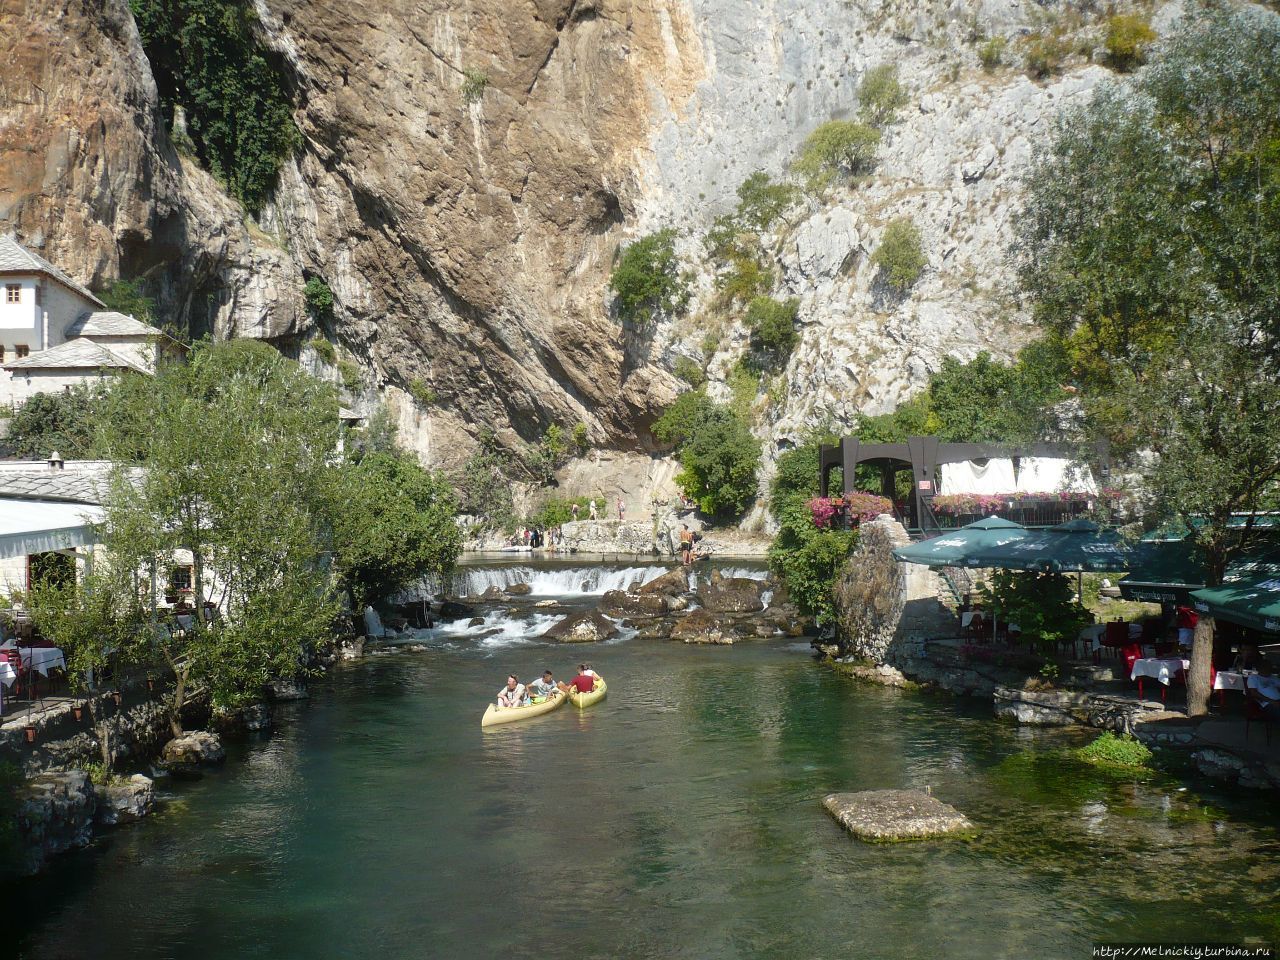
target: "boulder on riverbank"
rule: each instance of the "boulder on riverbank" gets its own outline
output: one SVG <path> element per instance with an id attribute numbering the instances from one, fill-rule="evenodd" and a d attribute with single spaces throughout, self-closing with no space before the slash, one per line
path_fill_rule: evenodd
<path id="1" fill-rule="evenodd" d="M 70 849 L 87 846 L 92 837 L 92 828 L 97 799 L 88 775 L 82 770 L 48 772 L 32 778 L 18 796 L 17 826 L 23 846 L 25 872 L 36 873 L 50 857 Z"/>
<path id="2" fill-rule="evenodd" d="M 617 631 L 615 624 L 595 610 L 569 616 L 551 627 L 542 634 L 542 638 L 562 643 L 586 643 L 597 642 L 608 639 L 616 635 Z"/>
<path id="3" fill-rule="evenodd" d="M 131 777 L 115 779 L 104 785 L 96 787 L 97 800 L 96 823 L 108 826 L 134 822 L 150 813 L 154 804 L 154 785 L 152 779 L 141 774 L 135 774 Z"/>
<path id="4" fill-rule="evenodd" d="M 732 630 L 726 629 L 726 625 L 721 620 L 705 609 L 699 609 L 690 612 L 676 621 L 672 627 L 669 635 L 671 640 L 692 644 L 732 645 L 738 637 Z"/>
<path id="5" fill-rule="evenodd" d="M 612 590 L 605 593 L 600 602 L 599 609 L 605 615 L 617 618 L 656 617 L 665 615 L 668 611 L 668 602 L 663 596 L 655 594 L 633 594 L 618 590 Z"/>
<path id="6" fill-rule="evenodd" d="M 823 805 L 834 818 L 857 838 L 869 842 L 889 842 L 968 833 L 974 830 L 972 822 L 953 807 L 922 791 L 908 790 L 879 790 L 831 794 L 824 798 Z"/>
<path id="7" fill-rule="evenodd" d="M 162 750 L 162 759 L 172 771 L 193 771 L 200 767 L 221 764 L 225 759 L 225 753 L 218 735 L 208 731 L 190 731 L 167 742 Z"/>
<path id="8" fill-rule="evenodd" d="M 765 584 L 761 581 L 745 578 L 724 578 L 717 571 L 713 571 L 708 581 L 698 588 L 698 601 L 708 610 L 719 613 L 744 613 L 757 612 L 764 609 L 763 594 Z"/>

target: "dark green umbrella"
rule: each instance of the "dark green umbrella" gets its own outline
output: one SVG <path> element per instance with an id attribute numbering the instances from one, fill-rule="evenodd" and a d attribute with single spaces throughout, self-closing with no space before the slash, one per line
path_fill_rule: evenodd
<path id="1" fill-rule="evenodd" d="M 1029 531 L 1020 524 L 997 517 L 988 517 L 933 538 L 895 549 L 893 553 L 898 560 L 935 567 L 951 566 L 966 567 L 983 566 L 970 559 L 977 554 L 1016 541 L 1028 535 Z"/>
<path id="2" fill-rule="evenodd" d="M 1077 519 L 1045 530 L 1029 531 L 1026 537 L 988 549 L 977 551 L 973 558 L 976 566 L 1043 572 L 1112 572 L 1128 570 L 1132 564 L 1132 550 L 1114 530 L 1104 530 L 1086 519 Z"/>
<path id="3" fill-rule="evenodd" d="M 1128 575 L 1119 582 L 1122 597 L 1130 600 L 1181 605 L 1191 605 L 1193 592 L 1206 587 L 1206 568 L 1204 554 L 1193 539 L 1168 541 L 1143 541 L 1134 548 L 1134 562 Z M 1273 542 L 1244 551 L 1230 563 L 1225 578 L 1227 582 L 1257 573 L 1267 573 L 1279 555 Z"/>
<path id="4" fill-rule="evenodd" d="M 1192 591 L 1190 595 L 1196 609 L 1220 619 L 1265 632 L 1280 633 L 1280 556 L 1273 555 L 1270 561 L 1259 561 L 1251 572 L 1229 574 L 1222 586 Z"/>

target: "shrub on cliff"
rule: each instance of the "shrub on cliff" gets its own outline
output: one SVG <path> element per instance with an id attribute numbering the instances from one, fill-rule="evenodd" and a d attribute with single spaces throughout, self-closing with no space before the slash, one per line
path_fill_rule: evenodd
<path id="1" fill-rule="evenodd" d="M 259 212 L 273 190 L 281 164 L 301 140 L 292 116 L 292 99 L 281 61 L 259 43 L 255 30 L 257 15 L 249 0 L 129 0 L 165 110 L 172 121 L 176 105 L 186 108 L 189 132 L 199 158 L 253 214 Z"/>
<path id="2" fill-rule="evenodd" d="M 1070 46 L 1064 37 L 1056 31 L 1033 33 L 1023 38 L 1022 42 L 1026 68 L 1029 74 L 1036 79 L 1043 79 L 1061 71 L 1063 63 L 1070 53 Z"/>
<path id="3" fill-rule="evenodd" d="M 1147 52 L 1158 36 L 1145 18 L 1135 14 L 1118 14 L 1108 19 L 1105 40 L 1105 49 L 1108 62 L 1118 70 L 1123 72 L 1131 70 L 1145 62 Z"/>
<path id="4" fill-rule="evenodd" d="M 984 71 L 989 73 L 1002 64 L 1007 41 L 1005 37 L 997 36 L 986 40 L 978 48 L 978 56 Z"/>
<path id="5" fill-rule="evenodd" d="M 806 179 L 811 189 L 823 189 L 838 178 L 852 178 L 868 172 L 872 169 L 881 137 L 880 131 L 865 124 L 852 121 L 832 120 L 821 125 L 810 134 L 802 146 L 799 157 L 793 163 L 794 170 Z"/>
<path id="6" fill-rule="evenodd" d="M 798 339 L 795 325 L 799 304 L 795 297 L 781 302 L 765 295 L 752 300 L 746 314 L 745 323 L 751 331 L 751 348 L 764 369 L 785 365 Z"/>
<path id="7" fill-rule="evenodd" d="M 893 123 L 899 110 L 909 102 L 907 91 L 900 82 L 897 65 L 892 64 L 881 64 L 867 71 L 859 87 L 858 94 L 861 116 L 871 127 L 882 128 Z"/>
<path id="8" fill-rule="evenodd" d="M 844 530 L 824 530 L 818 528 L 804 498 L 792 496 L 784 498 L 780 507 L 775 501 L 775 513 L 780 523 L 779 531 L 769 549 L 768 558 L 770 568 L 786 585 L 791 598 L 803 612 L 814 617 L 821 623 L 831 623 L 835 616 L 833 589 L 837 575 L 857 537 L 856 532 Z"/>
<path id="9" fill-rule="evenodd" d="M 615 295 L 615 302 L 620 318 L 646 325 L 664 315 L 676 314 L 684 309 L 690 297 L 690 280 L 682 271 L 675 250 L 676 230 L 667 228 L 648 235 L 623 249 L 610 278 L 609 286 Z"/>
<path id="10" fill-rule="evenodd" d="M 772 181 L 764 171 L 755 171 L 736 190 L 739 201 L 736 212 L 736 219 L 744 226 L 757 231 L 768 230 L 800 200 L 800 192 L 793 184 Z"/>
<path id="11" fill-rule="evenodd" d="M 871 258 L 873 264 L 880 268 L 889 286 L 900 292 L 905 292 L 918 280 L 927 265 L 927 260 L 922 249 L 921 233 L 909 217 L 892 220 L 886 228 L 879 244 Z"/>

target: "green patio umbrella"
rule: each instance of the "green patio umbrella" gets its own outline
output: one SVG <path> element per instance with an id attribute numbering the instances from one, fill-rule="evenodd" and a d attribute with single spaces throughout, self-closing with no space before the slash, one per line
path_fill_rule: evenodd
<path id="1" fill-rule="evenodd" d="M 935 567 L 953 566 L 962 567 L 976 567 L 981 565 L 970 560 L 974 555 L 1018 540 L 1028 535 L 1029 531 L 1020 524 L 997 517 L 988 517 L 933 538 L 895 549 L 893 553 L 898 560 Z"/>
<path id="2" fill-rule="evenodd" d="M 1134 548 L 1134 561 L 1129 574 L 1119 582 L 1121 594 L 1127 600 L 1182 605 L 1192 605 L 1192 592 L 1205 588 L 1206 573 L 1203 553 L 1193 539 L 1169 541 L 1142 541 Z M 1258 573 L 1268 573 L 1280 555 L 1273 542 L 1246 550 L 1231 562 L 1225 578 L 1227 582 Z"/>
<path id="3" fill-rule="evenodd" d="M 1229 573 L 1225 583 L 1218 587 L 1195 590 L 1190 595 L 1196 609 L 1220 619 L 1265 632 L 1280 633 L 1280 557 L 1275 557 L 1275 562 L 1263 563 L 1251 573 L 1233 576 Z"/>
<path id="4" fill-rule="evenodd" d="M 1025 537 L 987 549 L 976 551 L 972 558 L 975 566 L 1042 572 L 1116 572 L 1130 569 L 1132 562 L 1132 550 L 1114 530 L 1103 530 L 1096 523 L 1083 519 L 1077 519 L 1045 530 L 1029 531 Z"/>

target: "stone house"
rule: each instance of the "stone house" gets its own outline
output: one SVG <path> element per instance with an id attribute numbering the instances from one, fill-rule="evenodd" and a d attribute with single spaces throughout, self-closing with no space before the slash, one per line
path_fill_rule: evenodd
<path id="1" fill-rule="evenodd" d="M 129 371 L 152 374 L 157 356 L 181 347 L 161 330 L 130 317 L 107 309 L 99 298 L 44 259 L 19 245 L 12 236 L 0 236 L 0 408 L 17 409 L 32 395 L 96 383 L 106 377 Z"/>

